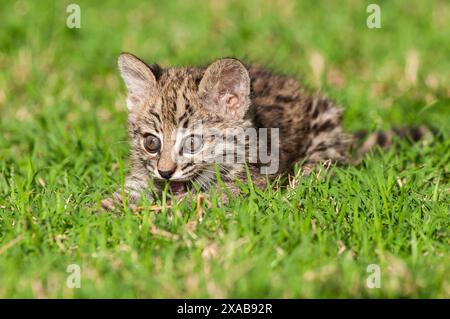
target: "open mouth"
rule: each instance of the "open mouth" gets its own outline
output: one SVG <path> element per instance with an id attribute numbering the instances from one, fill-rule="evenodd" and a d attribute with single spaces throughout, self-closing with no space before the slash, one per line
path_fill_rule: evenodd
<path id="1" fill-rule="evenodd" d="M 170 189 L 174 195 L 182 193 L 186 191 L 187 191 L 187 183 L 185 182 L 171 181 L 169 184 Z"/>

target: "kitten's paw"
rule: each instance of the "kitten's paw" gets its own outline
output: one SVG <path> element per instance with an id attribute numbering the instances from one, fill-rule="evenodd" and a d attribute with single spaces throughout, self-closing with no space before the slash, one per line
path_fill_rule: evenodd
<path id="1" fill-rule="evenodd" d="M 101 201 L 101 207 L 105 210 L 109 211 L 113 210 L 116 206 L 116 204 L 112 198 L 108 198 Z"/>
<path id="2" fill-rule="evenodd" d="M 107 198 L 101 201 L 101 206 L 104 210 L 111 211 L 120 206 L 120 207 L 123 206 L 123 203 L 121 194 L 117 192 L 115 192 L 111 198 Z"/>

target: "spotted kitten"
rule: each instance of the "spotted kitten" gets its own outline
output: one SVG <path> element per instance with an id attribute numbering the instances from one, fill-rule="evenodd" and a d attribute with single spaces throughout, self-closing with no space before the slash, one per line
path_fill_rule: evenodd
<path id="1" fill-rule="evenodd" d="M 183 198 L 189 191 L 193 192 L 194 184 L 202 190 L 206 190 L 217 183 L 217 172 L 231 193 L 236 195 L 240 192 L 235 182 L 236 178 L 245 180 L 247 163 L 254 185 L 265 187 L 267 174 L 261 173 L 261 161 L 257 159 L 246 163 L 231 161 L 219 161 L 225 155 L 220 152 L 210 152 L 223 140 L 221 134 L 226 131 L 233 141 L 241 144 L 234 152 L 251 149 L 247 138 L 241 137 L 242 130 L 253 128 L 279 128 L 279 144 L 276 150 L 278 170 L 268 178 L 290 172 L 296 163 L 302 164 L 302 171 L 305 175 L 316 165 L 323 162 L 346 163 L 349 159 L 349 153 L 352 137 L 344 132 L 341 125 L 343 112 L 332 100 L 306 93 L 293 78 L 273 74 L 259 67 L 242 64 L 239 60 L 230 58 L 219 59 L 205 68 L 170 68 L 164 69 L 157 65 L 148 65 L 133 55 L 126 52 L 119 57 L 118 63 L 121 74 L 128 90 L 127 105 L 129 112 L 128 122 L 131 141 L 131 170 L 125 181 L 125 192 L 131 202 L 136 202 L 141 194 L 151 197 L 151 193 L 159 194 L 167 182 L 173 196 Z M 102 207 L 111 209 L 122 200 L 120 190 L 114 194 L 113 198 L 102 201 Z M 269 133 L 269 142 L 256 144 L 253 148 L 273 150 Z M 195 126 L 200 122 L 202 126 L 200 132 Z M 215 136 L 209 135 L 209 131 L 216 131 Z M 147 189 L 150 182 L 152 190 Z M 202 160 L 193 160 L 194 156 Z"/>

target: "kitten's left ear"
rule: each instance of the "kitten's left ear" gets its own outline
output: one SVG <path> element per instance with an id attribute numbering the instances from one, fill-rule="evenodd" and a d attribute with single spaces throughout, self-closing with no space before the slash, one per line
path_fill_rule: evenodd
<path id="1" fill-rule="evenodd" d="M 218 113 L 226 118 L 239 119 L 243 118 L 250 104 L 250 78 L 247 70 L 241 62 L 235 59 L 225 58 L 227 59 L 221 59 L 213 63 L 207 68 L 199 85 L 199 94 L 204 101 L 205 106 L 212 112 Z"/>

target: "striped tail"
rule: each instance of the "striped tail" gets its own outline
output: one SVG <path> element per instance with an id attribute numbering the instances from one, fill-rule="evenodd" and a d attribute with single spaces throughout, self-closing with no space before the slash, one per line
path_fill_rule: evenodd
<path id="1" fill-rule="evenodd" d="M 387 131 L 381 131 L 370 133 L 370 134 L 366 131 L 359 131 L 354 134 L 354 145 L 351 147 L 357 162 L 358 161 L 365 156 L 364 155 L 378 147 L 384 149 L 390 148 L 395 142 L 396 138 L 406 140 L 412 144 L 421 141 L 427 142 L 439 135 L 438 131 L 424 126 L 420 126 L 416 127 L 412 127 L 394 128 Z"/>

